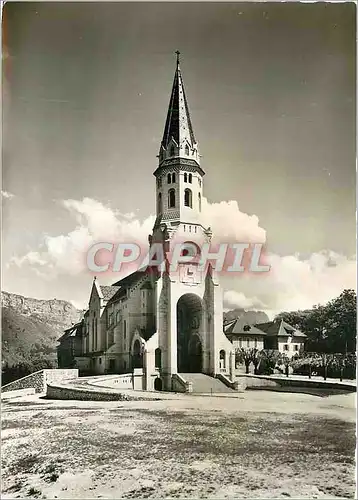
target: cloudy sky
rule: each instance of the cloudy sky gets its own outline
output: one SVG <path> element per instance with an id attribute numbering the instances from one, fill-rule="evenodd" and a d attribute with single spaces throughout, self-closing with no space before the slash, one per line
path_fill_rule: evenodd
<path id="1" fill-rule="evenodd" d="M 234 236 L 239 241 L 265 241 L 272 265 L 270 276 L 223 279 L 226 307 L 240 306 L 276 311 L 306 307 L 331 299 L 347 287 L 356 287 L 355 249 L 355 4 L 253 3 L 9 3 L 5 4 L 3 26 L 4 89 L 3 214 L 3 290 L 28 296 L 66 299 L 82 306 L 87 304 L 92 276 L 84 267 L 84 255 L 89 244 L 107 237 L 119 241 L 132 235 L 145 241 L 152 228 L 155 202 L 153 177 L 175 69 L 175 50 L 180 49 L 182 71 L 194 129 L 203 156 L 205 204 L 204 215 L 218 237 Z"/>

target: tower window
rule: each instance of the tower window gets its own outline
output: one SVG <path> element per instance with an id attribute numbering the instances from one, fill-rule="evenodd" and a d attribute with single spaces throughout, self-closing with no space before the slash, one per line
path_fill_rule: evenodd
<path id="1" fill-rule="evenodd" d="M 176 175 L 174 172 L 172 175 L 172 183 L 175 183 L 176 181 Z"/>
<path id="2" fill-rule="evenodd" d="M 185 189 L 184 194 L 184 205 L 188 207 L 192 208 L 192 193 L 190 189 Z"/>
<path id="3" fill-rule="evenodd" d="M 175 206 L 175 191 L 174 189 L 170 189 L 168 193 L 168 207 L 170 208 L 174 208 Z"/>
<path id="4" fill-rule="evenodd" d="M 200 212 L 201 210 L 201 195 L 202 194 L 198 193 L 198 206 Z"/>
<path id="5" fill-rule="evenodd" d="M 162 212 L 162 195 L 160 192 L 158 195 L 158 204 L 157 208 L 158 214 L 161 214 Z"/>
<path id="6" fill-rule="evenodd" d="M 189 147 L 187 144 L 185 147 L 185 154 L 188 155 L 189 155 Z"/>
<path id="7" fill-rule="evenodd" d="M 187 173 L 184 173 L 184 182 L 187 182 Z"/>
<path id="8" fill-rule="evenodd" d="M 200 178 L 198 178 L 198 179 L 199 184 L 200 188 L 202 183 Z"/>
<path id="9" fill-rule="evenodd" d="M 192 175 L 190 172 L 189 177 L 189 183 L 192 183 Z"/>
<path id="10" fill-rule="evenodd" d="M 172 179 L 170 172 L 167 176 L 167 180 L 168 184 L 171 184 L 172 180 Z"/>

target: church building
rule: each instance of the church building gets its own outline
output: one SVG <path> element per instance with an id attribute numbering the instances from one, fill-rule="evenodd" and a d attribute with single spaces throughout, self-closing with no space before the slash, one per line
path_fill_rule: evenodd
<path id="1" fill-rule="evenodd" d="M 78 329 L 82 347 L 81 355 L 74 356 L 75 364 L 84 372 L 97 374 L 114 373 L 129 373 L 135 370 L 143 370 L 143 389 L 152 390 L 156 384 L 165 390 L 175 390 L 178 383 L 190 379 L 189 374 L 198 373 L 224 377 L 233 381 L 234 359 L 234 347 L 223 331 L 223 298 L 217 275 L 212 268 L 202 271 L 196 262 L 181 262 L 176 273 L 167 265 L 162 269 L 151 267 L 140 269 L 110 286 L 103 286 L 94 278 L 89 301 L 89 307 Z M 212 234 L 210 228 L 203 226 L 201 219 L 201 206 L 205 173 L 201 163 L 198 143 L 194 134 L 179 61 L 179 53 L 177 53 L 177 61 L 167 116 L 158 156 L 158 164 L 154 174 L 155 181 L 156 217 L 152 233 L 149 237 L 149 246 L 162 245 L 164 257 L 170 255 L 176 242 L 188 242 L 200 253 L 203 243 L 210 243 Z"/>

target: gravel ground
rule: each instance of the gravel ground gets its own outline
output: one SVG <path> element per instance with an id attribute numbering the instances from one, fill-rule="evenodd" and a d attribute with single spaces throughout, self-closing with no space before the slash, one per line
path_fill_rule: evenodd
<path id="1" fill-rule="evenodd" d="M 90 498 L 217 498 L 354 498 L 355 486 L 354 458 L 355 444 L 355 393 L 322 397 L 306 394 L 259 391 L 247 391 L 234 398 L 177 395 L 176 399 L 156 401 L 104 402 L 50 401 L 33 395 L 6 402 L 2 405 L 2 498 L 57 498 L 61 499 Z"/>

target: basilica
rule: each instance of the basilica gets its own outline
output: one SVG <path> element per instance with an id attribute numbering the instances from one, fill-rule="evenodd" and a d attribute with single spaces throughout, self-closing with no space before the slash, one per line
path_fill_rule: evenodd
<path id="1" fill-rule="evenodd" d="M 59 366 L 76 366 L 82 373 L 95 374 L 110 374 L 139 373 L 142 378 L 141 388 L 147 390 L 158 388 L 165 390 L 176 390 L 190 378 L 190 374 L 204 374 L 220 379 L 229 386 L 234 384 L 235 354 L 233 344 L 224 332 L 223 323 L 223 298 L 217 275 L 210 266 L 204 271 L 194 262 L 182 262 L 174 273 L 170 267 L 140 269 L 110 286 L 103 286 L 94 278 L 89 300 L 89 306 L 81 322 L 66 331 L 59 341 L 58 356 Z M 199 254 L 204 243 L 209 244 L 212 236 L 210 228 L 203 226 L 201 219 L 201 206 L 205 173 L 201 163 L 198 145 L 191 120 L 180 67 L 178 52 L 173 85 L 162 139 L 159 149 L 157 168 L 154 172 L 156 205 L 156 217 L 152 233 L 149 237 L 149 247 L 161 245 L 164 256 L 170 253 L 178 240 L 195 246 Z"/>

